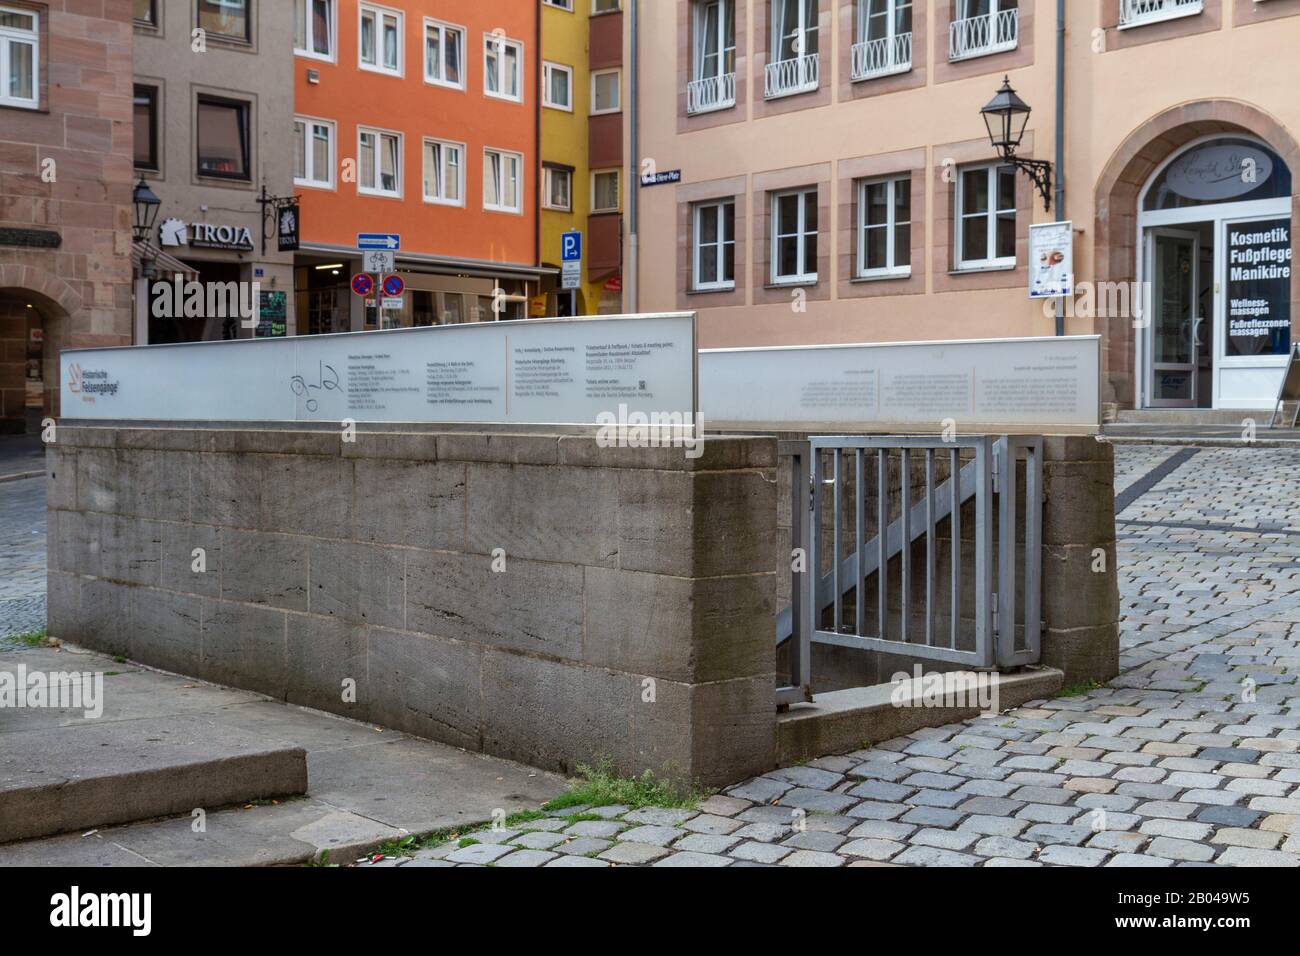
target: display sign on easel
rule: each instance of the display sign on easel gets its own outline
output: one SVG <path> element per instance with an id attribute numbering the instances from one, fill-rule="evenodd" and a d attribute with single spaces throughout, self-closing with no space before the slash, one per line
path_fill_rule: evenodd
<path id="1" fill-rule="evenodd" d="M 1290 359 L 1285 368 L 1278 395 L 1273 407 L 1273 412 L 1269 425 L 1270 429 L 1275 426 L 1279 410 L 1287 401 L 1295 403 L 1295 410 L 1292 415 L 1290 427 L 1295 428 L 1300 415 L 1300 342 L 1291 349 Z"/>

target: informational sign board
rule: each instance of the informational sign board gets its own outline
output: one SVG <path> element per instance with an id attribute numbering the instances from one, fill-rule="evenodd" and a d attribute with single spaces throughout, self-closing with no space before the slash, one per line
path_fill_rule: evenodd
<path id="1" fill-rule="evenodd" d="M 641 177 L 641 185 L 648 188 L 659 185 L 680 183 L 682 179 L 682 171 L 679 169 L 653 173 L 643 174 Z"/>
<path id="2" fill-rule="evenodd" d="M 1029 248 L 1030 298 L 1051 298 L 1073 295 L 1073 229 L 1071 221 L 1030 225 L 1029 234 Z"/>
<path id="3" fill-rule="evenodd" d="M 401 239 L 400 234 L 374 233 L 359 233 L 357 241 L 357 247 L 360 251 L 373 250 L 385 250 L 395 252 L 401 249 Z"/>
<path id="4" fill-rule="evenodd" d="M 865 430 L 908 429 L 935 433 L 951 427 L 958 431 L 1056 427 L 1095 432 L 1100 425 L 1100 335 L 1014 339 L 705 350 L 700 355 L 701 411 L 707 426 L 787 427 L 791 430 L 855 427 Z"/>
<path id="5" fill-rule="evenodd" d="M 1291 343 L 1291 288 L 1293 257 L 1290 217 L 1232 223 L 1227 226 L 1227 334 L 1225 344 L 1227 356 L 1284 356 L 1289 354 Z"/>
<path id="6" fill-rule="evenodd" d="M 367 250 L 362 252 L 363 270 L 367 273 L 378 275 L 389 273 L 395 268 L 395 257 L 393 253 L 386 251 Z"/>
<path id="7" fill-rule="evenodd" d="M 261 291 L 260 296 L 260 312 L 255 333 L 256 337 L 284 337 L 287 331 L 286 316 L 287 294 L 282 291 Z"/>
<path id="8" fill-rule="evenodd" d="M 697 410 L 696 325 L 694 312 L 663 315 L 512 321 L 281 338 L 62 351 L 61 360 L 63 415 L 70 419 L 178 421 L 447 422 L 534 424 L 599 424 L 609 415 L 695 415 Z"/>
<path id="9" fill-rule="evenodd" d="M 396 296 L 385 296 L 382 300 L 382 308 L 386 310 L 401 310 L 404 306 L 404 298 L 400 295 Z"/>

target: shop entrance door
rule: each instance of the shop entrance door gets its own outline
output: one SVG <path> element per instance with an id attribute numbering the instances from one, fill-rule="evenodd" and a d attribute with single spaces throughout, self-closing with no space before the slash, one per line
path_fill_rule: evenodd
<path id="1" fill-rule="evenodd" d="M 1147 284 L 1150 352 L 1150 405 L 1154 407 L 1197 407 L 1198 272 L 1200 265 L 1199 238 L 1195 232 L 1166 228 L 1148 230 L 1146 261 L 1151 264 L 1151 281 Z"/>

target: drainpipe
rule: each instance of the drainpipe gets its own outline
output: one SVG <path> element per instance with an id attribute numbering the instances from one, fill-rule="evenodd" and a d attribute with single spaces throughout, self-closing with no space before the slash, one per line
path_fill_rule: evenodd
<path id="1" fill-rule="evenodd" d="M 639 21 L 638 0 L 630 0 L 629 12 L 630 20 L 629 106 L 630 139 L 629 174 L 629 230 L 627 256 L 624 263 L 625 312 L 632 313 L 638 312 L 639 230 L 639 120 L 638 98 L 639 84 Z"/>
<path id="2" fill-rule="evenodd" d="M 536 295 L 542 295 L 543 278 L 540 269 L 543 260 L 542 234 L 541 193 L 543 186 L 542 121 L 543 70 L 539 63 L 535 71 L 534 93 L 536 106 L 533 111 L 534 129 L 534 147 L 535 173 L 533 179 L 537 200 L 533 203 L 534 221 L 534 263 L 539 270 L 536 276 Z M 539 3 L 536 7 L 534 50 L 539 61 L 542 56 L 542 11 Z M 525 293 L 529 292 L 529 284 L 526 279 L 523 284 Z M 525 310 L 531 311 L 526 297 Z M 526 314 L 524 318 L 531 318 L 531 314 Z"/>
<path id="3" fill-rule="evenodd" d="M 1055 149 L 1055 205 L 1058 221 L 1065 220 L 1065 152 L 1064 148 L 1065 128 L 1065 49 L 1066 33 L 1065 0 L 1057 0 L 1056 63 Z M 1065 298 L 1058 298 L 1056 306 L 1055 335 L 1060 336 L 1065 335 Z"/>

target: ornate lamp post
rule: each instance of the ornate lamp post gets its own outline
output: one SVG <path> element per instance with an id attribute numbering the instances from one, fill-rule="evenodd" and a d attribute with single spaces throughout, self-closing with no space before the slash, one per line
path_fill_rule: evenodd
<path id="1" fill-rule="evenodd" d="M 1052 163 L 1045 161 L 1019 158 L 1015 154 L 1021 143 L 1032 108 L 1022 100 L 1010 85 L 1008 77 L 1004 77 L 1004 83 L 992 100 L 981 109 L 991 143 L 1005 162 L 1024 172 L 1034 183 L 1043 199 L 1046 210 L 1050 212 L 1051 203 Z"/>
<path id="2" fill-rule="evenodd" d="M 146 279 L 154 274 L 154 258 L 149 254 L 152 247 L 152 237 L 154 225 L 162 202 L 149 187 L 145 179 L 141 177 L 133 191 L 134 218 L 133 231 L 133 238 L 135 242 L 143 244 L 145 248 L 141 258 L 141 272 Z"/>

